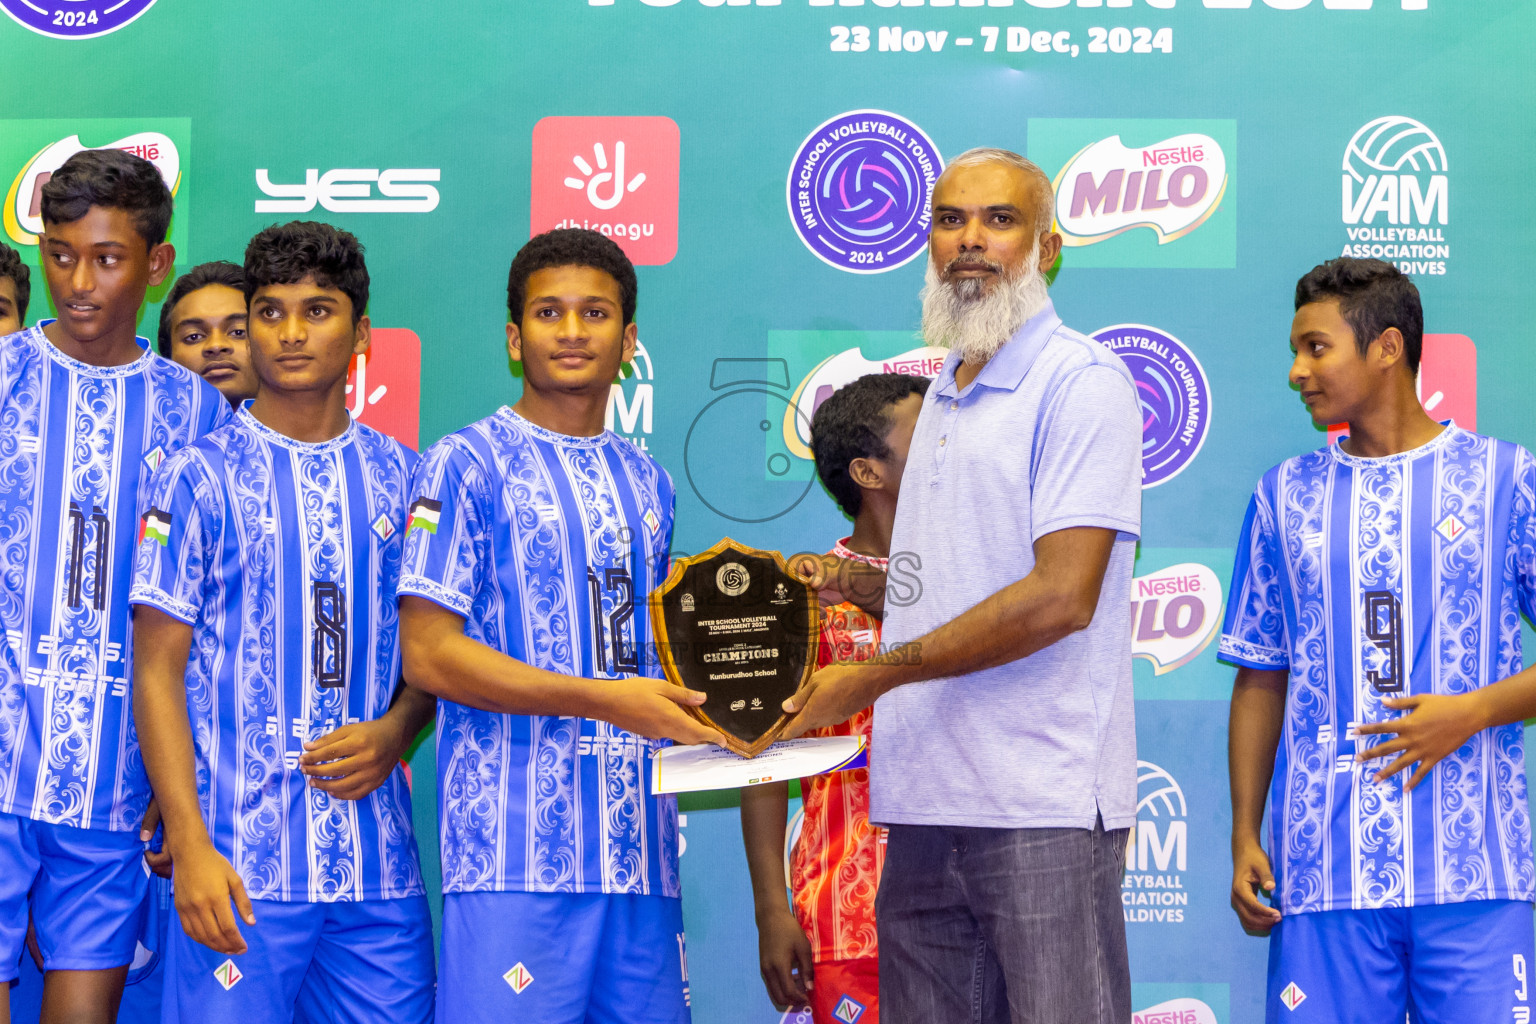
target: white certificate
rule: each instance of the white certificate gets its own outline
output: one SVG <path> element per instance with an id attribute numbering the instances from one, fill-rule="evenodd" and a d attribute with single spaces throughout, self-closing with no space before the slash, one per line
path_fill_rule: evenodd
<path id="1" fill-rule="evenodd" d="M 660 794 L 736 788 L 815 775 L 867 766 L 866 740 L 861 736 L 807 737 L 777 742 L 769 746 L 755 758 L 746 759 L 724 748 L 711 744 L 664 747 L 654 755 L 651 793 Z"/>

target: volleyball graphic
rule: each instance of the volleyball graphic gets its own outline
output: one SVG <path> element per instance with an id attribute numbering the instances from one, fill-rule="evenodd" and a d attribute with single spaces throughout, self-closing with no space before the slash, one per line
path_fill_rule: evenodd
<path id="1" fill-rule="evenodd" d="M 1187 806 L 1181 787 L 1167 771 L 1156 764 L 1138 760 L 1137 767 L 1138 801 L 1138 817 L 1144 810 L 1154 817 L 1162 817 L 1165 811 L 1169 817 L 1182 818 L 1187 815 Z"/>
<path id="2" fill-rule="evenodd" d="M 1358 130 L 1347 145 L 1342 168 L 1357 182 L 1364 182 L 1368 173 L 1444 173 L 1447 169 L 1446 153 L 1439 139 L 1428 127 L 1416 120 L 1402 116 L 1389 116 L 1374 119 Z"/>

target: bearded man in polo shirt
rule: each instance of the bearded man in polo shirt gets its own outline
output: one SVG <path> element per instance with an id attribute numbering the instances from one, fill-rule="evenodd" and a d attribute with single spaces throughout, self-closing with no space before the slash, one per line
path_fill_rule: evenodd
<path id="1" fill-rule="evenodd" d="M 890 549 L 919 557 L 921 592 L 898 608 L 894 586 L 883 629 L 889 657 L 823 668 L 784 706 L 799 711 L 792 733 L 838 722 L 875 702 L 870 819 L 891 828 L 876 914 L 881 955 L 880 1004 L 886 1024 L 965 1020 L 1019 1024 L 1121 1024 L 1131 1016 L 1129 971 L 1119 893 L 1127 831 L 1135 822 L 1136 792 L 1129 591 L 1140 520 L 1140 416 L 1129 372 L 1112 351 L 1061 324 L 1050 302 L 1044 275 L 1060 252 L 1051 182 L 1037 166 L 1009 151 L 979 148 L 954 159 L 935 185 L 922 327 L 928 341 L 952 350 L 919 413 L 902 483 Z M 824 596 L 850 575 L 831 565 L 815 573 Z"/>

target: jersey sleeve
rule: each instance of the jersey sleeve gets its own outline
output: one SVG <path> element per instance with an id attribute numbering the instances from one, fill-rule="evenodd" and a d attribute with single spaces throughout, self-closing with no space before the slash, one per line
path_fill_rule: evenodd
<path id="1" fill-rule="evenodd" d="M 1510 555 L 1515 559 L 1515 576 L 1520 606 L 1528 621 L 1536 625 L 1536 459 L 1522 447 L 1517 449 L 1514 492 L 1512 505 L 1513 533 Z"/>
<path id="2" fill-rule="evenodd" d="M 1257 669 L 1286 669 L 1290 665 L 1280 576 L 1284 570 L 1273 512 L 1261 484 L 1250 501 L 1240 533 L 1219 650 L 1221 658 L 1236 664 Z"/>
<path id="3" fill-rule="evenodd" d="M 162 465 L 152 481 L 148 506 L 141 515 L 135 559 L 135 576 L 129 599 L 131 604 L 151 606 L 187 624 L 194 625 L 203 606 L 206 581 L 211 568 L 208 511 L 199 494 L 205 492 L 195 460 L 175 456 Z"/>
<path id="4" fill-rule="evenodd" d="M 1040 425 L 1032 474 L 1031 514 L 1032 542 L 1049 533 L 1072 527 L 1106 528 L 1134 537 L 1140 534 L 1141 490 L 1141 427 L 1131 383 L 1114 367 L 1096 363 L 1072 372 L 1051 395 Z"/>
<path id="5" fill-rule="evenodd" d="M 423 597 L 467 618 L 489 570 L 489 530 L 495 519 L 488 482 L 473 454 L 451 437 L 433 446 L 422 458 L 413 475 L 408 510 L 404 560 L 397 592 Z"/>

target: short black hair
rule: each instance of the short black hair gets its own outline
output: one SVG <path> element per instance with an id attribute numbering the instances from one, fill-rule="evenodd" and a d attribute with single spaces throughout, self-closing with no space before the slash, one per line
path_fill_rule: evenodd
<path id="1" fill-rule="evenodd" d="M 67 224 L 83 218 L 92 206 L 120 209 L 132 215 L 135 228 L 150 248 L 165 242 L 173 210 L 172 195 L 159 170 L 148 160 L 119 149 L 95 149 L 74 153 L 41 188 L 41 217 L 45 224 Z"/>
<path id="2" fill-rule="evenodd" d="M 171 332 L 172 328 L 171 317 L 174 307 L 184 298 L 193 292 L 210 285 L 223 285 L 245 294 L 245 275 L 243 269 L 232 262 L 219 260 L 207 262 L 198 265 L 177 278 L 161 306 L 157 344 L 159 354 L 170 358 L 172 345 Z"/>
<path id="3" fill-rule="evenodd" d="M 365 263 L 363 245 L 350 233 L 321 222 L 295 221 L 265 229 L 252 238 L 246 250 L 244 262 L 244 291 L 248 303 L 261 287 L 276 284 L 295 284 L 310 276 L 319 287 L 340 289 L 351 301 L 354 326 L 364 316 L 369 295 L 370 278 Z"/>
<path id="4" fill-rule="evenodd" d="M 1389 328 L 1397 328 L 1404 338 L 1406 359 L 1411 372 L 1417 374 L 1422 353 L 1423 313 L 1418 288 L 1397 266 L 1383 260 L 1346 257 L 1339 257 L 1319 265 L 1302 277 L 1296 286 L 1295 307 L 1337 298 L 1341 315 L 1353 330 L 1358 351 L 1363 357 L 1371 343 Z"/>
<path id="5" fill-rule="evenodd" d="M 862 491 L 847 472 L 851 462 L 859 458 L 888 458 L 891 453 L 885 439 L 891 428 L 891 407 L 911 394 L 925 395 L 931 383 L 926 377 L 896 373 L 867 374 L 833 392 L 814 413 L 811 426 L 811 446 L 818 476 L 841 509 L 850 516 L 858 516 L 862 506 Z"/>
<path id="6" fill-rule="evenodd" d="M 535 272 L 552 267 L 569 266 L 590 267 L 606 273 L 619 284 L 624 325 L 633 322 L 637 303 L 638 284 L 633 265 L 618 244 L 597 231 L 577 228 L 553 229 L 534 237 L 520 249 L 512 261 L 508 281 L 508 311 L 513 322 L 520 323 L 525 306 L 527 279 Z"/>
<path id="7" fill-rule="evenodd" d="M 0 241 L 0 278 L 10 278 L 14 284 L 19 320 L 24 323 L 30 297 L 30 268 L 22 261 L 18 251 L 6 244 Z"/>

